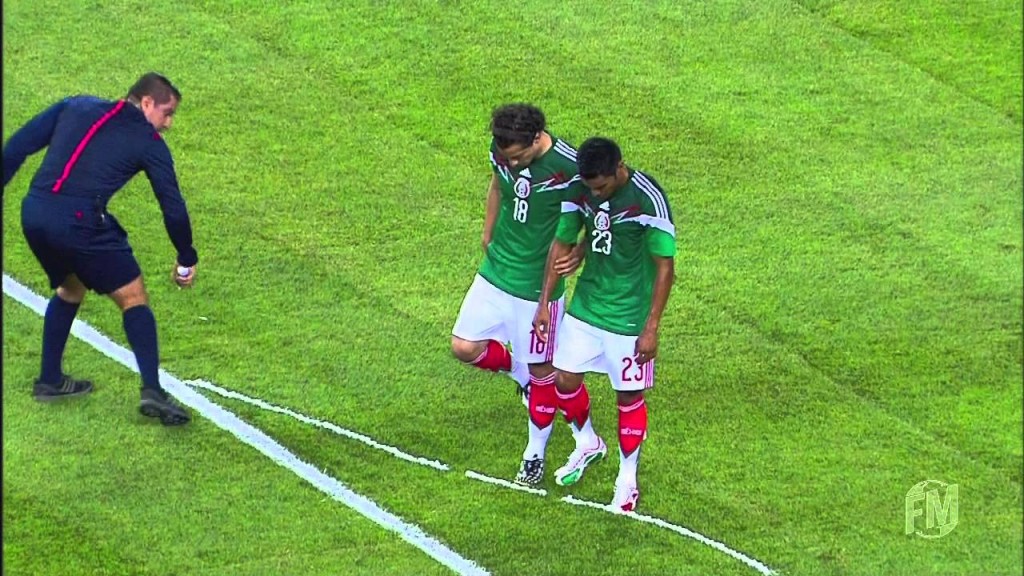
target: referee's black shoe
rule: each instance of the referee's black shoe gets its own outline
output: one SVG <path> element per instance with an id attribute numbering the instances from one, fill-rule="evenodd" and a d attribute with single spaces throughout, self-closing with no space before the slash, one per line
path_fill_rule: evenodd
<path id="1" fill-rule="evenodd" d="M 158 418 L 164 426 L 173 426 L 187 424 L 191 419 L 189 413 L 179 405 L 164 391 L 159 389 L 143 388 L 141 392 L 141 398 L 139 408 L 140 413 L 147 417 Z"/>
<path id="2" fill-rule="evenodd" d="M 65 398 L 81 396 L 89 393 L 93 391 L 93 385 L 91 381 L 83 380 L 76 380 L 66 374 L 61 376 L 61 381 L 56 384 L 46 384 L 39 380 L 34 381 L 33 394 L 34 399 L 41 402 L 49 402 Z"/>

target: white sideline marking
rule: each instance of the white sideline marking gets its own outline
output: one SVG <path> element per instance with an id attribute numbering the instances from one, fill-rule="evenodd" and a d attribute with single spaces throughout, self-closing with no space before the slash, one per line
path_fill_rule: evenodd
<path id="1" fill-rule="evenodd" d="M 484 475 L 471 470 L 466 470 L 465 475 L 470 478 L 504 487 L 542 496 L 547 496 L 546 490 L 524 486 L 502 479 Z"/>
<path id="2" fill-rule="evenodd" d="M 397 533 L 400 537 L 458 574 L 488 576 L 489 572 L 445 546 L 418 527 L 379 507 L 374 501 L 354 492 L 342 483 L 299 458 L 261 431 L 191 388 L 166 371 L 160 369 L 160 381 L 167 391 L 183 403 L 248 445 L 253 447 L 276 463 L 290 470 L 323 492 L 385 528 Z M 133 353 L 112 341 L 85 322 L 76 319 L 70 332 L 94 348 L 133 371 L 138 371 Z M 47 301 L 5 273 L 3 277 L 3 292 L 40 315 L 45 315 Z"/>
<path id="3" fill-rule="evenodd" d="M 737 551 L 733 550 L 724 544 L 681 526 L 676 525 L 661 519 L 637 513 L 625 513 L 610 506 L 576 498 L 570 495 L 559 499 L 567 503 L 597 509 L 629 519 L 654 525 L 696 540 L 743 562 L 766 576 L 778 574 L 764 564 Z M 503 487 L 543 496 L 547 495 L 546 490 L 522 486 L 506 480 L 489 476 L 467 469 L 464 475 L 469 478 Z M 285 408 L 281 408 L 273 411 L 289 415 L 305 423 L 314 419 Z M 209 385 L 223 391 L 222 395 L 226 397 L 244 399 L 248 398 L 242 394 Z M 256 406 L 271 405 L 261 400 L 249 398 L 248 402 Z M 327 426 L 321 426 L 329 430 L 341 428 L 326 421 Z M 189 381 L 185 384 L 192 384 L 199 381 Z M 198 387 L 211 389 L 203 384 Z"/>
<path id="4" fill-rule="evenodd" d="M 204 380 L 187 380 L 183 384 L 208 390 L 226 398 L 235 399 L 272 412 L 288 415 L 297 420 L 317 427 L 325 429 L 345 437 L 356 440 L 374 448 L 384 451 L 400 459 L 443 471 L 449 471 L 449 466 L 441 462 L 411 455 L 393 446 L 383 444 L 367 436 L 341 427 L 333 423 L 317 419 L 294 411 L 290 409 L 274 405 L 262 400 L 237 392 L 225 389 Z"/>
<path id="5" fill-rule="evenodd" d="M 696 540 L 728 555 L 755 569 L 766 576 L 772 576 L 776 574 L 772 569 L 760 562 L 732 549 L 721 543 L 685 528 L 654 517 L 648 516 L 634 512 L 624 512 L 609 505 L 597 503 L 576 498 L 570 494 L 560 499 L 570 504 L 594 508 L 624 517 L 658 526 Z"/>

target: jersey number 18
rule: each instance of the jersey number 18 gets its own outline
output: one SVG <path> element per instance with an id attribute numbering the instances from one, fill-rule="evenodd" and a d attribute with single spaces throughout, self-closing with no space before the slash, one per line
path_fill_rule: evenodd
<path id="1" fill-rule="evenodd" d="M 529 206 L 527 200 L 516 197 L 514 200 L 514 205 L 513 216 L 515 220 L 521 223 L 525 223 L 527 219 L 528 208 Z"/>

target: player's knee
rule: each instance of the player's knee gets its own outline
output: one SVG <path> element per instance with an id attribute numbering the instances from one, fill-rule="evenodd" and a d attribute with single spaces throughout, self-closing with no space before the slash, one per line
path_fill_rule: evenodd
<path id="1" fill-rule="evenodd" d="M 454 357 L 460 361 L 468 363 L 473 361 L 480 356 L 483 351 L 482 343 L 469 341 L 453 336 L 451 343 L 451 350 Z"/>
<path id="2" fill-rule="evenodd" d="M 82 302 L 86 294 L 86 288 L 79 283 L 76 285 L 62 285 L 57 288 L 56 292 L 58 297 L 64 301 L 73 304 L 77 304 Z"/>
<path id="3" fill-rule="evenodd" d="M 556 371 L 552 364 L 548 362 L 549 363 L 538 363 L 529 365 L 529 371 L 531 376 L 537 379 L 543 379 L 548 377 Z"/>
<path id="4" fill-rule="evenodd" d="M 644 396 L 643 391 L 617 391 L 617 402 L 619 406 L 630 406 L 641 400 Z"/>
<path id="5" fill-rule="evenodd" d="M 574 392 L 580 388 L 583 384 L 583 374 L 579 374 L 567 372 L 559 371 L 558 370 L 556 378 L 556 386 L 559 391 L 565 394 Z"/>
<path id="6" fill-rule="evenodd" d="M 121 310 L 124 311 L 137 306 L 148 305 L 148 295 L 143 284 L 141 275 L 128 284 L 116 290 L 110 294 L 111 298 L 115 301 Z"/>

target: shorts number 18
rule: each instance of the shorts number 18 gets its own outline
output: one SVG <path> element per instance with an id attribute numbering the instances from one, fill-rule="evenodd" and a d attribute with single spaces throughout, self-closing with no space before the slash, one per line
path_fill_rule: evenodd
<path id="1" fill-rule="evenodd" d="M 537 355 L 544 354 L 546 349 L 546 343 L 538 338 L 535 330 L 531 330 L 530 333 L 531 338 L 530 349 L 531 354 L 535 354 Z"/>

